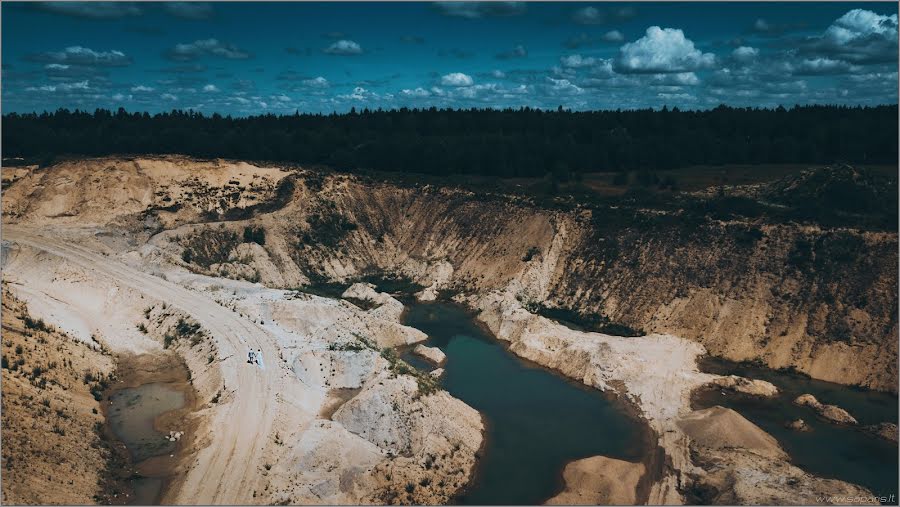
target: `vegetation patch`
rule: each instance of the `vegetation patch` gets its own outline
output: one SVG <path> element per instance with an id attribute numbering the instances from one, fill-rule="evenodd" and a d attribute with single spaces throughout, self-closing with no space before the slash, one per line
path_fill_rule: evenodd
<path id="1" fill-rule="evenodd" d="M 412 376 L 416 380 L 418 387 L 418 396 L 427 396 L 433 394 L 441 389 L 439 380 L 428 373 L 421 371 L 410 365 L 399 357 L 394 349 L 385 347 L 381 351 L 381 356 L 389 362 L 391 371 L 396 375 L 407 375 Z"/>
<path id="2" fill-rule="evenodd" d="M 264 247 L 266 238 L 265 229 L 261 227 L 251 226 L 245 226 L 243 233 L 243 243 L 255 243 Z"/>
<path id="3" fill-rule="evenodd" d="M 642 329 L 636 329 L 624 324 L 613 322 L 606 316 L 599 314 L 591 314 L 565 308 L 550 308 L 537 303 L 525 304 L 526 309 L 531 312 L 548 318 L 575 330 L 601 333 L 615 336 L 634 337 L 645 335 Z"/>
<path id="4" fill-rule="evenodd" d="M 181 239 L 180 243 L 183 249 L 181 258 L 184 262 L 197 265 L 207 269 L 214 265 L 228 262 L 231 254 L 241 242 L 238 234 L 231 230 L 223 227 L 204 227 L 192 235 Z"/>

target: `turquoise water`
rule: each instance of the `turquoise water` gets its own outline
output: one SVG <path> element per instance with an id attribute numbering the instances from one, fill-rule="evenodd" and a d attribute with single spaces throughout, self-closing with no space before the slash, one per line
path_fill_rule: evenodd
<path id="1" fill-rule="evenodd" d="M 420 329 L 430 336 L 427 345 L 441 348 L 447 356 L 442 384 L 448 392 L 479 411 L 486 422 L 486 441 L 473 483 L 456 501 L 462 504 L 541 504 L 562 489 L 562 470 L 569 461 L 595 455 L 601 455 L 632 461 L 643 459 L 643 424 L 627 415 L 621 406 L 598 391 L 574 382 L 516 357 L 500 342 L 478 327 L 465 309 L 451 303 L 412 303 L 407 306 L 404 324 Z M 432 366 L 410 354 L 403 357 L 416 367 L 431 370 Z"/>
<path id="2" fill-rule="evenodd" d="M 885 422 L 898 423 L 898 400 L 896 396 L 812 379 L 800 374 L 775 370 L 717 359 L 707 358 L 700 363 L 702 371 L 721 374 L 733 374 L 770 381 L 782 392 L 774 399 L 759 398 L 716 390 L 698 392 L 694 401 L 695 408 L 705 408 L 716 405 L 732 408 L 776 438 L 798 467 L 819 476 L 838 479 L 863 486 L 880 496 L 898 495 L 898 445 L 862 431 L 859 427 L 836 425 L 819 419 L 811 408 L 793 405 L 792 400 L 804 393 L 813 394 L 820 402 L 841 406 L 857 419 L 862 426 Z M 801 418 L 813 429 L 807 433 L 785 428 L 785 423 Z"/>

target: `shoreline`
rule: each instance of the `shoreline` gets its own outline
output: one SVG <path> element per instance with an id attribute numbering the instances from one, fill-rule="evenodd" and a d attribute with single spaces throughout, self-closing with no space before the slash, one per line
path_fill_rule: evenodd
<path id="1" fill-rule="evenodd" d="M 117 382 L 103 393 L 102 411 L 104 416 L 104 433 L 131 470 L 127 476 L 113 479 L 127 488 L 132 500 L 125 504 L 133 504 L 135 497 L 135 479 L 156 479 L 160 481 L 160 487 L 153 504 L 165 504 L 167 498 L 173 498 L 182 484 L 183 474 L 179 473 L 191 458 L 185 451 L 191 448 L 196 436 L 196 425 L 188 417 L 198 409 L 196 392 L 191 383 L 190 372 L 184 359 L 177 353 L 166 351 L 160 354 L 118 355 L 116 364 Z M 160 439 L 165 433 L 165 426 L 177 424 L 185 435 L 175 443 L 174 462 L 166 456 L 152 456 L 137 462 L 133 453 L 112 429 L 108 415 L 111 396 L 121 391 L 157 383 L 164 384 L 184 395 L 184 406 L 157 415 L 153 423 L 154 430 L 160 433 Z"/>
<path id="2" fill-rule="evenodd" d="M 400 322 L 407 326 L 403 319 L 408 311 L 410 304 L 424 305 L 439 304 L 448 304 L 460 308 L 471 318 L 471 322 L 491 341 L 501 346 L 503 350 L 526 368 L 541 370 L 565 382 L 572 387 L 587 392 L 598 393 L 618 410 L 624 412 L 627 417 L 637 424 L 638 460 L 610 457 L 617 460 L 641 463 L 645 466 L 645 473 L 642 475 L 635 493 L 639 503 L 645 503 L 650 494 L 650 488 L 657 478 L 662 476 L 662 469 L 657 466 L 661 452 L 664 457 L 664 450 L 658 444 L 658 436 L 646 418 L 641 415 L 640 408 L 631 401 L 619 389 L 603 390 L 570 377 L 557 370 L 516 354 L 511 348 L 511 342 L 500 339 L 490 329 L 486 323 L 478 319 L 478 310 L 458 301 L 439 298 L 433 301 L 404 300 L 404 310 Z M 490 422 L 480 413 L 484 427 L 482 445 L 477 454 L 478 462 L 474 468 L 469 482 L 454 498 L 462 496 L 477 483 L 485 450 L 488 443 Z M 556 485 L 553 493 L 540 502 L 543 504 L 566 489 L 564 471 L 568 463 L 593 456 L 586 455 L 565 462 L 554 476 Z M 645 488 L 641 487 L 646 477 L 652 478 Z M 658 473 L 653 472 L 658 469 Z"/>

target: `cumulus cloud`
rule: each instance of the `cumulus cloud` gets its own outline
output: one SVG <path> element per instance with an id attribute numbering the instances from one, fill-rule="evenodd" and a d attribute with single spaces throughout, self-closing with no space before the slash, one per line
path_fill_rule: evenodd
<path id="1" fill-rule="evenodd" d="M 496 69 L 491 71 L 490 76 L 499 79 L 502 79 L 506 77 L 506 73 L 498 69 Z"/>
<path id="2" fill-rule="evenodd" d="M 821 36 L 808 38 L 801 44 L 801 50 L 807 54 L 836 59 L 859 64 L 897 62 L 898 15 L 882 15 L 863 9 L 853 9 L 835 21 Z"/>
<path id="3" fill-rule="evenodd" d="M 472 77 L 463 73 L 459 72 L 454 72 L 442 76 L 441 80 L 441 84 L 445 86 L 451 86 L 458 87 L 469 86 L 473 85 L 473 81 Z"/>
<path id="4" fill-rule="evenodd" d="M 247 59 L 251 57 L 249 53 L 231 44 L 225 43 L 213 38 L 208 39 L 198 40 L 191 43 L 178 44 L 167 52 L 166 55 L 169 59 L 177 61 L 189 61 L 197 59 L 204 56 L 214 56 L 229 59 Z"/>
<path id="5" fill-rule="evenodd" d="M 446 16 L 457 17 L 468 19 L 475 19 L 487 17 L 495 17 L 514 16 L 524 14 L 527 5 L 523 2 L 512 2 L 508 1 L 496 2 L 485 2 L 463 1 L 461 2 L 436 2 L 432 4 L 435 10 L 439 13 Z"/>
<path id="6" fill-rule="evenodd" d="M 206 92 L 211 93 L 215 93 L 220 91 L 218 87 L 216 85 L 212 84 L 208 84 L 203 87 L 203 91 Z"/>
<path id="7" fill-rule="evenodd" d="M 747 63 L 752 61 L 756 59 L 759 54 L 759 50 L 756 48 L 745 46 L 740 46 L 732 51 L 732 57 L 737 61 L 743 63 Z"/>
<path id="8" fill-rule="evenodd" d="M 131 87 L 131 92 L 135 93 L 142 92 L 153 92 L 155 88 L 142 85 L 139 85 Z"/>
<path id="9" fill-rule="evenodd" d="M 502 52 L 496 55 L 496 58 L 501 59 L 508 59 L 523 58 L 528 56 L 528 52 L 524 46 L 520 44 L 511 49 L 507 51 Z"/>
<path id="10" fill-rule="evenodd" d="M 342 39 L 333 43 L 323 50 L 323 53 L 340 56 L 347 56 L 358 55 L 363 52 L 361 46 L 357 43 L 351 40 Z"/>
<path id="11" fill-rule="evenodd" d="M 125 55 L 122 51 L 115 50 L 105 51 L 97 51 L 81 46 L 70 46 L 61 51 L 39 53 L 28 55 L 27 59 L 31 61 L 42 62 L 64 65 L 70 65 L 93 66 L 98 67 L 103 66 L 107 67 L 124 66 L 128 65 L 132 63 L 131 59 Z"/>
<path id="12" fill-rule="evenodd" d="M 172 94 L 168 93 L 165 93 L 160 96 L 162 100 L 173 101 L 177 101 L 178 97 Z"/>
<path id="13" fill-rule="evenodd" d="M 615 67 L 618 72 L 625 73 L 672 73 L 687 72 L 710 67 L 715 63 L 715 56 L 710 53 L 704 53 L 694 47 L 694 43 L 686 37 L 681 29 L 663 28 L 656 26 L 647 27 L 645 36 L 634 42 L 627 43 L 620 48 L 619 54 L 615 61 Z"/>
<path id="14" fill-rule="evenodd" d="M 204 2 L 165 2 L 164 7 L 165 11 L 171 15 L 184 19 L 197 20 L 204 20 L 213 17 L 214 11 L 211 4 Z"/>
<path id="15" fill-rule="evenodd" d="M 133 16 L 138 16 L 142 14 L 141 10 L 134 2 L 87 2 L 76 1 L 72 2 L 37 2 L 33 4 L 33 7 L 46 12 L 82 18 L 93 19 L 115 19 Z"/>

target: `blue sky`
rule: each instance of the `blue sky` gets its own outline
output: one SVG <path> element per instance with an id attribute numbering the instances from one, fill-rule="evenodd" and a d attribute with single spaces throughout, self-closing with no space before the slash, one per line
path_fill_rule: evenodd
<path id="1" fill-rule="evenodd" d="M 830 2 L 816 3 L 524 3 L 513 2 L 359 3 L 172 3 L 2 2 L 2 100 L 3 112 L 105 107 L 155 112 L 179 108 L 238 115 L 302 111 L 323 112 L 402 107 L 564 107 L 580 110 L 674 106 L 699 110 L 722 104 L 765 107 L 815 103 L 866 105 L 897 103 L 897 3 Z"/>

